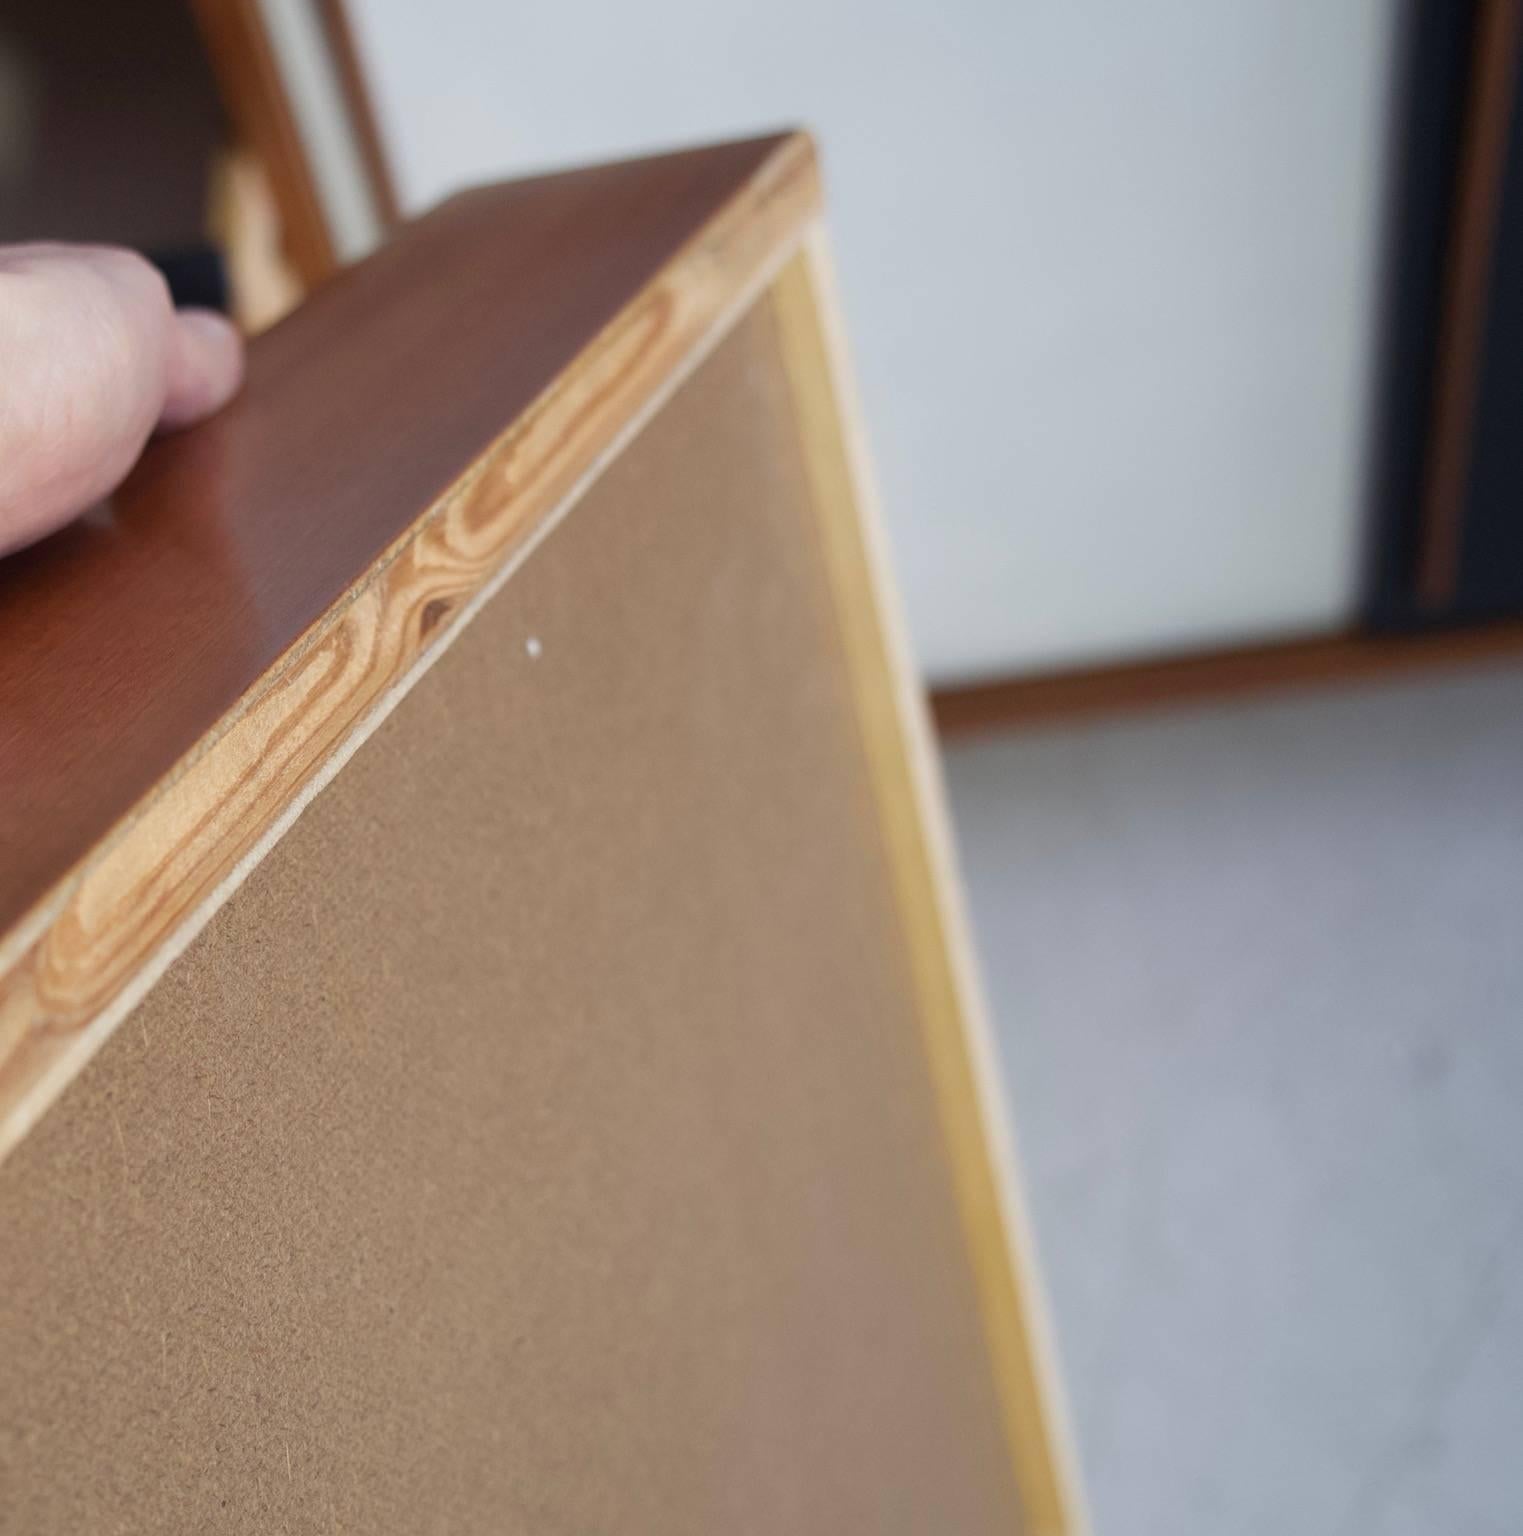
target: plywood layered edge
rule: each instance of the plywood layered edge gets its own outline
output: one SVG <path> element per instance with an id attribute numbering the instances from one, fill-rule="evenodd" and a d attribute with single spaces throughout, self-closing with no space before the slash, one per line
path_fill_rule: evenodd
<path id="1" fill-rule="evenodd" d="M 317 794 L 628 440 L 704 357 L 779 270 L 820 210 L 816 155 L 806 134 L 782 137 L 758 167 L 540 392 L 381 553 L 151 790 L 0 938 L 0 1160 L 14 1147 Z"/>

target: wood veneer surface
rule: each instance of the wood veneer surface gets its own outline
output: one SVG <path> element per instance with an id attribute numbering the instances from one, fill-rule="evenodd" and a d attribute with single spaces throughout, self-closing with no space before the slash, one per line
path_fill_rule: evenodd
<path id="1" fill-rule="evenodd" d="M 864 758 L 767 304 L 691 379 L 312 805 L 0 1172 L 0 1531 L 113 1531 L 1010 1532 L 1020 1521 Z"/>
<path id="2" fill-rule="evenodd" d="M 252 346 L 244 395 L 205 427 L 151 444 L 134 474 L 107 507 L 0 568 L 0 936 L 187 753 L 509 423 L 527 409 L 648 280 L 790 140 L 775 137 L 542 178 L 462 195 L 400 234 L 394 244 L 330 284 Z"/>

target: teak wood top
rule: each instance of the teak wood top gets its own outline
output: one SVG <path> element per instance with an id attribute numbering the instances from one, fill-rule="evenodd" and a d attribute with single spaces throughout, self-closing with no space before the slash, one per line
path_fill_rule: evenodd
<path id="1" fill-rule="evenodd" d="M 794 133 L 534 179 L 456 196 L 253 343 L 244 394 L 214 421 L 154 444 L 112 502 L 43 544 L 0 563 L 0 1157 L 98 1044 L 98 1020 L 146 991 L 145 968 L 199 903 L 210 901 L 288 808 L 439 638 L 528 545 L 796 247 L 820 200 L 809 139 Z"/>

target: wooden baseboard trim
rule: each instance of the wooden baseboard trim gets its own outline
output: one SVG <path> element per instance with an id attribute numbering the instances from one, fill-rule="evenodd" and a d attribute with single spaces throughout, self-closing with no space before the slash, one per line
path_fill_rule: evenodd
<path id="1" fill-rule="evenodd" d="M 1143 662 L 1096 667 L 1028 677 L 1014 677 L 932 691 L 932 708 L 941 736 L 956 737 L 985 730 L 1022 728 L 1071 719 L 1187 705 L 1241 695 L 1398 677 L 1418 671 L 1523 656 L 1523 621 L 1509 621 L 1468 628 L 1393 637 L 1350 633 Z"/>

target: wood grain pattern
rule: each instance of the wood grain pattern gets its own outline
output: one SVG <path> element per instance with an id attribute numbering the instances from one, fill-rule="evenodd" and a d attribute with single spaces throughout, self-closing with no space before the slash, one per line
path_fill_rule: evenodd
<path id="1" fill-rule="evenodd" d="M 0 1156 L 10 1149 L 290 820 L 611 455 L 695 364 L 785 258 L 819 204 L 812 145 L 795 134 L 552 177 L 458 197 L 255 343 L 245 396 L 207 428 L 152 447 L 113 509 L 0 568 L 0 925 Z"/>
<path id="2" fill-rule="evenodd" d="M 914 979 L 924 1041 L 1005 1418 L 1006 1437 L 1023 1503 L 1024 1529 L 1050 1536 L 1078 1536 L 1087 1523 L 1062 1403 L 998 1068 L 967 937 L 938 762 L 889 571 L 822 233 L 818 230 L 780 276 L 771 295 L 813 489 L 842 638 Z"/>
<path id="3" fill-rule="evenodd" d="M 936 690 L 931 703 L 941 734 L 950 737 L 986 730 L 1031 727 L 1072 719 L 1198 704 L 1288 690 L 1396 680 L 1425 671 L 1523 658 L 1523 621 L 1392 636 L 1352 633 L 1163 659 L 988 681 Z"/>

